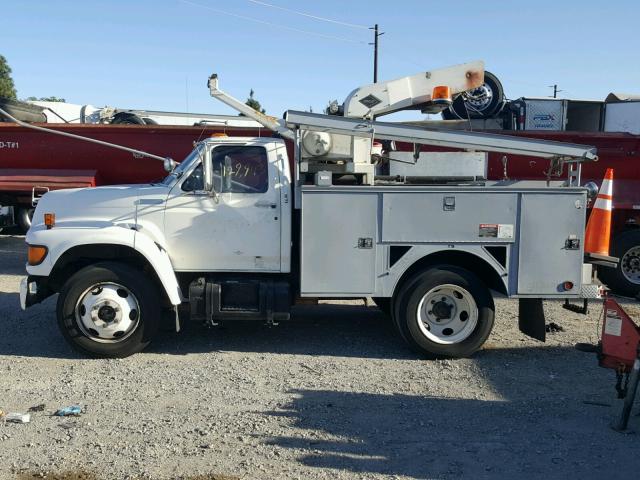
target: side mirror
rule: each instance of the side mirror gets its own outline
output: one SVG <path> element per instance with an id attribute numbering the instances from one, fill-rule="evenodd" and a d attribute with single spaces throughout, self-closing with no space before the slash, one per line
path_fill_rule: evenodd
<path id="1" fill-rule="evenodd" d="M 163 166 L 165 171 L 169 173 L 170 173 L 174 170 L 177 165 L 177 163 L 172 159 L 167 157 L 164 161 Z"/>
<path id="2" fill-rule="evenodd" d="M 211 160 L 211 152 L 208 148 L 202 158 L 203 170 L 203 176 L 204 190 L 207 192 L 214 192 L 213 175 L 213 170 Z"/>
<path id="3" fill-rule="evenodd" d="M 232 187 L 232 176 L 233 170 L 232 163 L 232 159 L 228 155 L 224 157 L 223 178 L 223 191 L 231 191 Z"/>

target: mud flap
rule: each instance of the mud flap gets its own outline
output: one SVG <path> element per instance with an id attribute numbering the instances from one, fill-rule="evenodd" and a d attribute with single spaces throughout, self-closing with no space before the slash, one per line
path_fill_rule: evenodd
<path id="1" fill-rule="evenodd" d="M 546 338 L 546 322 L 544 312 L 542 299 L 534 298 L 519 298 L 519 328 L 522 333 L 535 339 L 545 342 Z"/>

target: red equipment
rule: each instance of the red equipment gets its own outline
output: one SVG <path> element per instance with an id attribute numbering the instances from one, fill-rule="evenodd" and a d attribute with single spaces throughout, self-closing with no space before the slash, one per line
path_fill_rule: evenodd
<path id="1" fill-rule="evenodd" d="M 638 357 L 638 350 L 640 346 L 640 329 L 613 298 L 606 297 L 604 303 L 603 323 L 601 341 L 601 351 L 599 357 L 599 363 L 601 367 L 614 369 L 619 372 L 624 373 L 630 373 L 634 363 Z"/>
<path id="2" fill-rule="evenodd" d="M 624 399 L 622 411 L 617 421 L 612 425 L 613 429 L 622 432 L 626 430 L 640 380 L 640 327 L 636 325 L 620 305 L 612 297 L 605 297 L 604 302 L 602 331 L 601 340 L 597 346 L 578 344 L 577 348 L 584 351 L 595 351 L 598 356 L 600 367 L 614 369 L 617 378 L 616 387 L 618 398 Z"/>

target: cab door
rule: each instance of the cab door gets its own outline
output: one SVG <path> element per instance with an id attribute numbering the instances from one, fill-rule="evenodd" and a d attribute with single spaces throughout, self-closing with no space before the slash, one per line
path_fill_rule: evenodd
<path id="1" fill-rule="evenodd" d="M 214 192 L 204 192 L 203 169 L 201 163 L 172 188 L 166 204 L 164 228 L 170 257 L 176 271 L 227 271 L 250 272 L 254 271 L 279 272 L 281 265 L 281 238 L 280 169 L 278 163 L 282 158 L 276 154 L 276 145 L 260 142 L 238 144 L 211 144 L 207 146 L 208 151 L 202 160 L 211 162 L 213 176 Z"/>

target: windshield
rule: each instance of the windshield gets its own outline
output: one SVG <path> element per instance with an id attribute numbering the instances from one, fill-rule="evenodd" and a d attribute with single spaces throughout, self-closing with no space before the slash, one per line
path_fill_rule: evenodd
<path id="1" fill-rule="evenodd" d="M 189 170 L 193 164 L 201 160 L 203 156 L 204 148 L 203 144 L 198 144 L 190 154 L 168 175 L 163 179 L 160 183 L 164 185 L 170 185 L 174 180 L 179 179 L 183 175 L 185 171 Z"/>

